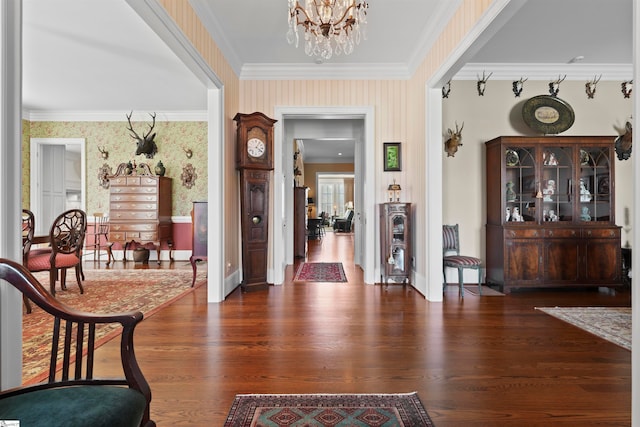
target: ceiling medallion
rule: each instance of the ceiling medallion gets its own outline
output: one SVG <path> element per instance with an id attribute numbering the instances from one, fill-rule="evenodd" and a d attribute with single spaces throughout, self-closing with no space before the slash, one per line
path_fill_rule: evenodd
<path id="1" fill-rule="evenodd" d="M 289 0 L 289 9 L 287 41 L 297 47 L 299 41 L 298 26 L 304 27 L 305 52 L 308 56 L 313 56 L 328 60 L 334 55 L 343 54 L 348 55 L 352 53 L 355 45 L 360 43 L 361 38 L 366 39 L 366 17 L 368 6 L 367 2 L 363 0 L 304 0 L 305 7 L 301 6 L 299 0 Z"/>

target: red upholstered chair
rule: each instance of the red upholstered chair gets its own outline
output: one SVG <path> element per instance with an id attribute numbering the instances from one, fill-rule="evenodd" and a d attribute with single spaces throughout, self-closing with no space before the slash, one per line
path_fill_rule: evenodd
<path id="1" fill-rule="evenodd" d="M 446 285 L 446 268 L 449 267 L 457 269 L 458 273 L 459 288 L 460 296 L 464 298 L 464 286 L 463 273 L 464 269 L 471 269 L 478 270 L 478 289 L 480 296 L 482 293 L 482 261 L 478 258 L 468 256 L 460 255 L 458 224 L 454 225 L 443 225 L 443 273 L 444 277 L 443 288 L 443 292 Z"/>
<path id="2" fill-rule="evenodd" d="M 80 292 L 84 292 L 82 285 L 82 272 L 81 255 L 86 229 L 86 215 L 83 210 L 73 209 L 60 214 L 52 224 L 49 235 L 50 250 L 42 251 L 29 251 L 27 255 L 26 266 L 31 272 L 50 271 L 50 293 L 55 296 L 55 286 L 59 271 L 62 290 L 66 288 L 66 270 L 75 266 L 75 273 Z"/>

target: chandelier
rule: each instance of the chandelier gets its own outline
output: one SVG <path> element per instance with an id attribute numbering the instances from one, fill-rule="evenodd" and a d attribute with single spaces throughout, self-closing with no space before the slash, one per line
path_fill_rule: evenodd
<path id="1" fill-rule="evenodd" d="M 316 56 L 328 61 L 334 54 L 339 55 L 343 52 L 346 56 L 352 53 L 355 45 L 360 43 L 361 37 L 366 39 L 365 27 L 368 4 L 363 0 L 289 0 L 289 29 L 287 33 L 287 39 L 290 45 L 294 43 L 298 47 L 299 41 L 298 26 L 304 26 L 305 52 L 308 56 Z M 299 2 L 304 2 L 305 6 L 301 6 Z"/>

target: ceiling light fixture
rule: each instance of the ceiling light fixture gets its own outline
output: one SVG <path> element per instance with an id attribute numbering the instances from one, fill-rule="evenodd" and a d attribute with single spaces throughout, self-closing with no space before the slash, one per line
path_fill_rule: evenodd
<path id="1" fill-rule="evenodd" d="M 287 33 L 287 41 L 291 44 L 295 43 L 297 48 L 299 43 L 298 30 L 299 25 L 304 27 L 305 53 L 310 56 L 320 57 L 325 60 L 330 59 L 334 54 L 339 55 L 343 53 L 347 55 L 352 53 L 355 45 L 360 43 L 361 38 L 366 39 L 366 17 L 368 6 L 367 2 L 363 0 L 304 0 L 305 7 L 301 6 L 299 0 L 289 0 L 289 29 Z"/>

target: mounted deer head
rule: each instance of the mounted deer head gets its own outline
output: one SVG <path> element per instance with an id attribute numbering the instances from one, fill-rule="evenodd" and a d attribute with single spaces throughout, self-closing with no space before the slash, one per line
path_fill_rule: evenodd
<path id="1" fill-rule="evenodd" d="M 483 97 L 486 86 L 487 80 L 491 77 L 492 73 L 492 72 L 487 76 L 485 76 L 485 72 L 483 70 L 483 75 L 481 80 L 479 76 L 478 77 L 477 87 L 478 95 Z"/>
<path id="2" fill-rule="evenodd" d="M 564 77 L 560 78 L 560 77 L 556 80 L 549 83 L 549 93 L 553 96 L 557 96 L 557 95 L 559 91 L 559 87 L 560 83 L 564 81 L 566 78 L 566 74 Z"/>
<path id="3" fill-rule="evenodd" d="M 108 151 L 105 150 L 104 146 L 102 147 L 98 147 L 99 152 L 101 153 L 101 157 L 106 160 L 106 158 L 107 160 L 109 155 Z"/>
<path id="4" fill-rule="evenodd" d="M 455 157 L 455 153 L 458 151 L 458 147 L 463 145 L 461 142 L 461 133 L 464 126 L 464 122 L 459 129 L 456 121 L 456 130 L 454 133 L 449 127 L 448 132 L 449 138 L 445 142 L 445 150 L 447 153 L 447 157 Z"/>
<path id="5" fill-rule="evenodd" d="M 632 125 L 631 121 L 627 121 L 625 127 L 625 133 L 616 138 L 615 143 L 615 149 L 617 156 L 619 160 L 625 160 L 629 159 L 632 151 Z"/>
<path id="6" fill-rule="evenodd" d="M 596 91 L 596 86 L 597 84 L 600 80 L 602 76 L 603 75 L 599 75 L 601 76 L 596 78 L 595 75 L 593 80 L 588 82 L 585 84 L 585 88 L 588 98 L 589 99 L 593 99 Z"/>
<path id="7" fill-rule="evenodd" d="M 148 132 L 141 137 L 134 131 L 131 121 L 133 110 L 130 114 L 126 115 L 129 125 L 128 129 L 131 133 L 131 137 L 137 141 L 136 155 L 144 154 L 146 158 L 152 159 L 157 152 L 157 146 L 154 140 L 156 133 L 151 134 L 155 126 L 156 113 L 150 114 L 153 121 L 149 128 Z"/>

